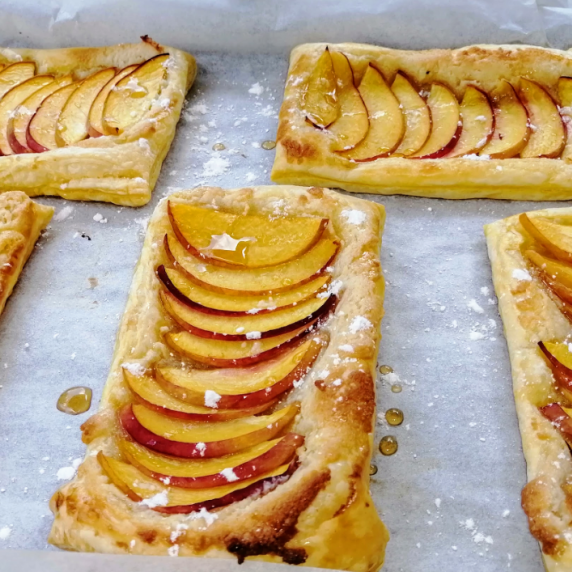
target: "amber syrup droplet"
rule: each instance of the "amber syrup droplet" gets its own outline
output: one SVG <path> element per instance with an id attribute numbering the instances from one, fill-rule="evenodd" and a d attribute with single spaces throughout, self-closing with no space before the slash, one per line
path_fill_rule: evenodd
<path id="1" fill-rule="evenodd" d="M 391 408 L 386 411 L 385 416 L 386 420 L 390 426 L 398 426 L 402 424 L 404 419 L 404 413 L 399 409 L 395 408 Z"/>
<path id="2" fill-rule="evenodd" d="M 212 150 L 217 151 L 221 151 L 226 149 L 226 146 L 222 143 L 218 142 L 220 143 L 216 143 L 212 146 Z"/>
<path id="3" fill-rule="evenodd" d="M 261 145 L 262 148 L 266 150 L 271 150 L 275 148 L 276 146 L 276 141 L 266 140 Z"/>
<path id="4" fill-rule="evenodd" d="M 370 476 L 377 474 L 378 470 L 377 466 L 373 464 L 371 464 L 370 467 L 370 473 L 369 471 Z"/>
<path id="5" fill-rule="evenodd" d="M 398 445 L 397 440 L 394 436 L 386 436 L 381 439 L 379 447 L 380 452 L 387 457 L 396 453 L 398 449 Z"/>
<path id="6" fill-rule="evenodd" d="M 402 391 L 402 386 L 399 384 L 393 384 L 391 387 L 391 391 L 394 393 L 401 393 Z"/>
<path id="7" fill-rule="evenodd" d="M 391 373 L 393 373 L 394 369 L 387 365 L 381 365 L 379 368 L 379 372 L 383 375 Z"/>
<path id="8" fill-rule="evenodd" d="M 57 409 L 65 413 L 72 415 L 76 415 L 87 412 L 91 405 L 92 395 L 92 391 L 89 387 L 80 386 L 78 387 L 73 387 L 66 390 L 61 394 L 57 402 Z"/>

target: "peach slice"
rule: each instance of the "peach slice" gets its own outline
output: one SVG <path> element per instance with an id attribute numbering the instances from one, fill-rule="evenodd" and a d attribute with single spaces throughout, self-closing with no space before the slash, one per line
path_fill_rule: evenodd
<path id="1" fill-rule="evenodd" d="M 166 333 L 165 341 L 173 350 L 194 361 L 216 367 L 245 367 L 274 357 L 289 349 L 298 342 L 300 336 L 311 329 L 318 319 L 284 334 L 258 340 L 236 341 L 229 341 L 196 336 L 187 331 Z"/>
<path id="2" fill-rule="evenodd" d="M 165 236 L 165 248 L 167 255 L 176 267 L 184 271 L 187 277 L 204 288 L 221 293 L 235 295 L 264 295 L 287 291 L 313 280 L 324 273 L 328 265 L 332 263 L 339 247 L 338 241 L 323 238 L 310 250 L 298 258 L 273 267 L 254 269 L 230 269 L 208 264 L 190 254 L 171 234 Z"/>
<path id="3" fill-rule="evenodd" d="M 552 403 L 539 408 L 539 410 L 544 417 L 550 421 L 569 445 L 572 446 L 572 419 L 567 411 L 558 403 Z"/>
<path id="4" fill-rule="evenodd" d="M 303 101 L 302 106 L 306 114 L 306 118 L 314 125 L 319 128 L 326 128 L 337 119 L 339 112 L 339 106 L 336 95 L 336 77 L 330 52 L 327 47 L 318 60 L 310 75 L 303 94 Z"/>
<path id="5" fill-rule="evenodd" d="M 285 437 L 280 437 L 273 440 L 263 442 L 238 452 L 220 457 L 193 459 L 173 457 L 154 452 L 129 439 L 120 439 L 118 445 L 121 452 L 128 462 L 134 465 L 147 475 L 160 474 L 171 477 L 192 478 L 198 478 L 215 475 L 228 467 L 235 467 L 253 460 L 269 451 Z"/>
<path id="6" fill-rule="evenodd" d="M 320 217 L 274 217 L 263 215 L 237 215 L 181 203 L 174 203 L 168 201 L 168 210 L 170 221 L 175 234 L 183 246 L 193 255 L 215 265 L 235 267 L 258 268 L 278 265 L 300 256 L 317 244 L 329 221 Z"/>
<path id="7" fill-rule="evenodd" d="M 34 152 L 39 153 L 58 148 L 58 144 L 56 140 L 56 127 L 58 119 L 63 108 L 70 97 L 80 84 L 76 82 L 64 86 L 54 92 L 43 101 L 32 118 L 28 125 L 26 137 L 27 146 Z"/>
<path id="8" fill-rule="evenodd" d="M 70 84 L 72 81 L 72 75 L 67 75 L 55 80 L 34 92 L 18 106 L 8 121 L 7 136 L 8 141 L 13 153 L 29 153 L 33 151 L 28 147 L 26 138 L 29 123 L 39 107 L 45 99 L 60 88 Z"/>
<path id="9" fill-rule="evenodd" d="M 502 79 L 496 88 L 489 93 L 489 97 L 493 105 L 494 120 L 495 126 L 491 140 L 481 151 L 480 155 L 487 155 L 494 159 L 501 158 L 509 158 L 518 155 L 526 145 L 530 134 L 530 129 L 527 112 L 516 93 L 512 85 L 507 81 Z"/>
<path id="10" fill-rule="evenodd" d="M 556 223 L 542 216 L 535 216 L 529 217 L 526 213 L 522 213 L 519 218 L 520 223 L 528 233 L 555 257 L 565 262 L 572 263 L 572 226 Z M 572 222 L 571 219 L 566 222 Z"/>
<path id="11" fill-rule="evenodd" d="M 19 62 L 8 65 L 0 72 L 0 98 L 1 98 L 14 87 L 23 82 L 31 78 L 35 75 L 35 63 L 31 62 Z"/>
<path id="12" fill-rule="evenodd" d="M 42 75 L 40 76 L 35 76 L 19 84 L 6 93 L 0 100 L 0 151 L 2 155 L 12 155 L 12 150 L 8 138 L 8 125 L 16 109 L 25 100 L 31 95 L 47 85 L 53 82 L 54 76 Z"/>
<path id="13" fill-rule="evenodd" d="M 420 150 L 411 157 L 429 159 L 441 157 L 445 155 L 454 147 L 458 140 L 462 130 L 462 123 L 460 120 L 460 111 L 458 102 L 453 92 L 441 83 L 433 83 L 427 101 L 427 105 L 431 113 L 432 127 L 430 134 L 427 140 Z"/>
<path id="14" fill-rule="evenodd" d="M 369 122 L 367 110 L 360 94 L 355 86 L 353 72 L 347 56 L 339 52 L 331 52 L 331 56 L 337 83 L 336 93 L 339 101 L 340 111 L 336 120 L 327 128 L 332 137 L 330 147 L 332 151 L 343 151 L 351 149 L 361 142 L 367 135 L 369 127 Z"/>
<path id="15" fill-rule="evenodd" d="M 200 404 L 194 405 L 176 398 L 164 390 L 162 386 L 150 375 L 134 375 L 124 368 L 124 377 L 130 388 L 141 403 L 148 408 L 175 418 L 198 422 L 211 422 L 226 421 L 260 413 L 267 409 L 273 404 L 272 397 L 266 401 L 257 403 L 253 408 L 246 405 L 244 409 L 225 409 L 222 403 L 219 409 L 208 408 Z M 205 400 L 203 395 L 203 405 Z"/>
<path id="16" fill-rule="evenodd" d="M 115 87 L 118 82 L 136 69 L 139 65 L 135 64 L 121 70 L 105 84 L 93 101 L 88 116 L 88 124 L 87 126 L 89 137 L 99 137 L 105 135 L 105 130 L 103 124 L 103 115 L 105 103 L 109 94 Z"/>
<path id="17" fill-rule="evenodd" d="M 205 370 L 191 369 L 181 369 L 173 367 L 159 367 L 156 372 L 158 383 L 170 394 L 181 401 L 201 406 L 205 405 L 207 391 L 214 391 L 219 397 L 216 406 L 225 409 L 251 407 L 271 400 L 290 388 L 306 374 L 317 358 L 323 346 L 323 341 L 317 338 L 308 340 L 291 350 L 285 352 L 277 358 L 241 369 L 234 368 Z"/>
<path id="18" fill-rule="evenodd" d="M 150 109 L 160 95 L 167 76 L 167 63 L 170 58 L 169 54 L 161 54 L 146 61 L 118 82 L 105 101 L 102 124 L 106 135 L 115 135 L 123 133 L 127 128 L 141 120 Z"/>
<path id="19" fill-rule="evenodd" d="M 524 158 L 546 157 L 550 158 L 559 157 L 566 143 L 564 125 L 556 104 L 548 92 L 536 82 L 521 77 L 519 95 L 528 112 L 530 120 L 531 133 L 528 142 L 519 155 Z"/>
<path id="20" fill-rule="evenodd" d="M 120 414 L 121 425 L 130 436 L 141 445 L 164 454 L 187 458 L 209 458 L 232 454 L 273 438 L 293 420 L 299 410 L 299 405 L 291 405 L 269 415 L 254 416 L 216 423 L 193 423 L 171 418 L 137 404 L 124 408 Z"/>
<path id="21" fill-rule="evenodd" d="M 565 127 L 566 135 L 566 143 L 561 155 L 561 159 L 567 161 L 572 161 L 572 78 L 568 77 L 560 77 L 558 83 L 558 92 L 560 103 L 560 113 Z"/>
<path id="22" fill-rule="evenodd" d="M 568 349 L 568 345 L 564 343 L 548 343 L 544 344 L 542 341 L 538 343 L 539 347 L 547 361 L 553 374 L 556 386 L 569 401 L 572 401 L 572 370 L 570 367 L 572 360 L 572 356 Z"/>
<path id="23" fill-rule="evenodd" d="M 281 308 L 286 308 L 304 301 L 314 296 L 327 292 L 327 287 L 330 281 L 330 275 L 321 275 L 307 283 L 283 292 L 265 296 L 256 295 L 252 296 L 234 296 L 211 291 L 188 279 L 185 274 L 175 269 L 158 266 L 157 275 L 165 287 L 181 302 L 199 311 L 219 315 L 227 315 L 262 314 Z"/>
<path id="24" fill-rule="evenodd" d="M 572 289 L 572 268 L 566 264 L 560 262 L 546 257 L 534 250 L 529 250 L 524 251 L 524 256 L 546 275 L 548 279 L 552 282 L 560 283 L 567 288 Z"/>
<path id="25" fill-rule="evenodd" d="M 171 458 L 153 452 L 130 441 L 124 441 L 120 443 L 120 447 L 128 461 L 146 475 L 171 486 L 192 489 L 200 489 L 228 485 L 230 479 L 234 482 L 240 482 L 264 475 L 277 468 L 290 462 L 296 454 L 296 450 L 304 443 L 304 439 L 301 435 L 290 433 L 280 439 L 263 443 L 243 452 L 221 458 L 206 459 L 198 461 L 194 460 Z M 186 476 L 172 474 L 173 470 L 178 473 L 182 473 Z"/>
<path id="26" fill-rule="evenodd" d="M 227 481 L 226 485 L 209 488 L 193 489 L 167 486 L 148 476 L 132 465 L 106 456 L 100 451 L 97 457 L 103 470 L 112 482 L 116 486 L 133 501 L 138 502 L 145 500 L 150 501 L 147 505 L 151 508 L 164 508 L 195 505 L 223 497 L 250 486 L 260 480 L 284 474 L 289 468 L 288 463 L 269 472 L 246 480 L 234 482 Z"/>
<path id="27" fill-rule="evenodd" d="M 466 90 L 461 103 L 460 112 L 463 128 L 460 137 L 452 151 L 446 157 L 456 157 L 478 153 L 490 140 L 494 131 L 494 118 L 492 109 L 490 103 L 486 94 L 479 89 L 473 86 L 468 86 Z"/>
<path id="28" fill-rule="evenodd" d="M 88 118 L 91 107 L 95 99 L 105 85 L 116 75 L 116 68 L 107 68 L 96 73 L 86 78 L 76 90 L 74 91 L 66 102 L 59 116 L 56 126 L 56 141 L 59 147 L 63 147 L 73 145 L 87 138 L 88 136 Z"/>
<path id="29" fill-rule="evenodd" d="M 429 110 L 425 101 L 420 96 L 407 78 L 401 73 L 397 73 L 391 88 L 396 97 L 399 102 L 405 122 L 403 138 L 394 153 L 395 156 L 409 156 L 414 154 L 420 150 L 427 140 L 431 131 L 431 118 Z"/>
<path id="30" fill-rule="evenodd" d="M 178 325 L 197 336 L 228 341 L 233 341 L 270 338 L 299 328 L 305 324 L 312 322 L 319 316 L 329 299 L 329 296 L 311 298 L 295 306 L 262 314 L 249 314 L 238 316 L 221 316 L 198 311 L 182 303 L 168 291 L 161 291 L 160 296 L 163 306 L 168 314 Z"/>
<path id="31" fill-rule="evenodd" d="M 344 153 L 344 157 L 358 162 L 363 161 L 370 161 L 390 154 L 399 146 L 405 131 L 405 127 L 399 101 L 386 83 L 381 73 L 370 63 L 360 84 L 358 90 L 367 109 L 369 122 L 369 129 L 364 139 L 350 151 Z"/>

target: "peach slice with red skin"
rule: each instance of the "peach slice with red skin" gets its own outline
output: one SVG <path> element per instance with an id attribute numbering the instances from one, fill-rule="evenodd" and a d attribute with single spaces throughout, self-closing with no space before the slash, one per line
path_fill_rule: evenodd
<path id="1" fill-rule="evenodd" d="M 215 409 L 204 406 L 204 395 L 201 403 L 192 403 L 178 399 L 172 392 L 167 392 L 151 375 L 135 375 L 124 369 L 124 377 L 128 385 L 135 395 L 136 402 L 159 413 L 187 421 L 202 422 L 211 422 L 226 421 L 243 417 L 255 415 L 264 411 L 275 404 L 275 399 L 271 398 L 265 401 L 260 401 L 250 407 L 247 403 L 243 409 L 231 409 L 221 404 L 219 408 Z"/>
<path id="2" fill-rule="evenodd" d="M 121 448 L 131 464 L 135 466 L 142 472 L 148 476 L 171 486 L 192 489 L 208 488 L 228 485 L 229 480 L 222 471 L 232 471 L 232 482 L 240 482 L 262 476 L 290 462 L 294 457 L 298 448 L 303 445 L 304 439 L 301 435 L 290 433 L 282 438 L 273 442 L 272 446 L 268 450 L 256 457 L 239 464 L 233 463 L 228 457 L 225 459 L 226 465 L 221 467 L 220 472 L 195 477 L 173 476 L 169 470 L 171 465 L 168 461 L 163 463 L 162 472 L 155 470 L 150 470 L 148 461 L 150 455 L 154 455 L 154 465 L 161 470 L 161 456 L 147 451 L 142 447 L 126 442 Z M 187 463 L 197 463 L 199 462 L 187 459 Z M 221 459 L 217 459 L 219 466 Z"/>
<path id="3" fill-rule="evenodd" d="M 95 73 L 83 80 L 81 84 L 70 96 L 63 107 L 57 121 L 55 138 L 59 147 L 63 147 L 73 145 L 87 138 L 88 136 L 88 118 L 91 107 L 95 99 L 105 85 L 116 75 L 116 68 L 108 68 Z"/>
<path id="4" fill-rule="evenodd" d="M 462 123 L 460 119 L 460 111 L 458 102 L 454 94 L 449 88 L 442 84 L 438 83 L 433 83 L 427 100 L 427 105 L 431 114 L 432 126 L 431 131 L 427 140 L 421 149 L 411 157 L 417 158 L 430 159 L 443 157 L 453 149 L 457 142 L 462 132 Z"/>
<path id="5" fill-rule="evenodd" d="M 299 410 L 299 405 L 291 405 L 269 415 L 248 417 L 214 424 L 192 423 L 170 418 L 159 414 L 140 405 L 126 406 L 120 413 L 120 424 L 132 438 L 140 444 L 153 450 L 164 454 L 187 458 L 211 458 L 232 454 L 273 438 L 293 420 Z"/>
<path id="6" fill-rule="evenodd" d="M 404 135 L 405 127 L 399 101 L 389 87 L 380 71 L 370 63 L 360 83 L 358 90 L 368 112 L 369 128 L 364 139 L 351 150 L 344 152 L 343 156 L 356 162 L 371 161 L 391 154 L 399 145 Z"/>
<path id="7" fill-rule="evenodd" d="M 305 111 L 307 120 L 317 127 L 322 129 L 326 128 L 330 125 L 337 119 L 339 112 L 339 105 L 336 94 L 337 87 L 337 83 L 330 52 L 327 47 L 319 58 L 308 79 L 303 95 L 302 107 Z"/>
<path id="8" fill-rule="evenodd" d="M 261 215 L 238 215 L 183 203 L 175 203 L 168 201 L 168 214 L 174 233 L 183 246 L 194 256 L 211 264 L 234 268 L 259 268 L 279 265 L 299 257 L 317 244 L 328 224 L 328 219 L 319 217 L 281 217 Z"/>
<path id="9" fill-rule="evenodd" d="M 221 316 L 198 311 L 182 303 L 168 291 L 160 291 L 160 297 L 164 308 L 169 316 L 180 326 L 191 333 L 200 337 L 230 341 L 236 341 L 254 339 L 262 339 L 280 335 L 299 328 L 308 323 L 312 322 L 323 313 L 329 300 L 329 296 L 311 298 L 295 306 L 263 314 L 250 314 L 239 316 Z"/>
<path id="10" fill-rule="evenodd" d="M 560 156 L 565 145 L 566 139 L 564 125 L 556 104 L 549 93 L 540 84 L 522 77 L 519 93 L 520 97 L 528 112 L 532 132 L 526 145 L 520 153 L 521 158 L 532 158 L 543 157 L 554 158 Z"/>
<path id="11" fill-rule="evenodd" d="M 145 447 L 130 439 L 119 439 L 118 446 L 123 456 L 132 464 L 148 475 L 154 473 L 183 478 L 198 478 L 215 475 L 227 468 L 231 468 L 251 461 L 266 453 L 285 437 L 279 437 L 272 440 L 263 442 L 233 454 L 217 457 L 196 459 L 180 458 L 157 453 Z"/>
<path id="12" fill-rule="evenodd" d="M 174 268 L 167 268 L 162 265 L 157 268 L 157 276 L 170 293 L 174 295 L 179 301 L 198 311 L 223 316 L 239 316 L 268 313 L 277 309 L 283 309 L 302 302 L 314 296 L 327 292 L 327 287 L 331 279 L 327 274 L 321 275 L 311 281 L 286 291 L 268 295 L 252 295 L 242 296 L 223 294 L 209 290 L 188 279 L 184 273 Z"/>
<path id="13" fill-rule="evenodd" d="M 105 84 L 95 98 L 90 108 L 88 118 L 88 133 L 90 137 L 99 137 L 105 135 L 105 130 L 103 124 L 103 115 L 105 102 L 109 94 L 114 88 L 118 82 L 128 75 L 139 66 L 135 64 L 121 70 Z"/>
<path id="14" fill-rule="evenodd" d="M 29 123 L 26 136 L 27 145 L 34 153 L 39 153 L 59 148 L 56 139 L 56 127 L 59 116 L 68 99 L 77 88 L 80 83 L 73 83 L 64 86 L 53 93 L 44 100 L 39 107 Z"/>
<path id="15" fill-rule="evenodd" d="M 162 512 L 193 512 L 197 505 L 226 497 L 247 488 L 261 480 L 282 475 L 288 471 L 289 463 L 261 475 L 246 480 L 234 482 L 228 482 L 223 486 L 195 489 L 167 486 L 148 476 L 132 465 L 106 456 L 101 450 L 97 456 L 100 466 L 112 482 L 116 486 L 133 501 L 138 502 L 160 495 L 165 497 L 166 503 L 162 506 L 151 505 L 153 509 Z"/>
<path id="16" fill-rule="evenodd" d="M 513 87 L 509 82 L 503 79 L 488 95 L 493 106 L 495 127 L 491 139 L 480 152 L 480 155 L 486 155 L 493 159 L 510 158 L 519 154 L 528 142 L 530 134 L 530 128 L 526 109 L 520 100 Z"/>
<path id="17" fill-rule="evenodd" d="M 459 138 L 455 146 L 447 156 L 448 158 L 474 154 L 478 153 L 490 140 L 494 131 L 494 115 L 488 98 L 486 94 L 477 87 L 469 85 L 466 90 L 460 108 L 460 114 L 463 128 Z"/>
<path id="18" fill-rule="evenodd" d="M 568 264 L 564 264 L 558 261 L 547 257 L 532 249 L 529 249 L 524 252 L 524 256 L 530 261 L 552 282 L 557 283 L 569 289 L 572 289 L 572 269 Z"/>
<path id="19" fill-rule="evenodd" d="M 397 73 L 391 88 L 399 102 L 405 123 L 404 135 L 399 145 L 392 155 L 397 156 L 409 156 L 414 154 L 419 151 L 426 142 L 431 131 L 431 118 L 429 110 L 426 103 L 403 73 Z"/>
<path id="20" fill-rule="evenodd" d="M 167 67 L 170 54 L 160 54 L 139 65 L 135 70 L 121 79 L 110 92 L 105 102 L 104 107 L 102 123 L 105 135 L 118 135 L 142 119 L 150 110 L 159 97 L 165 84 L 168 73 Z"/>
<path id="21" fill-rule="evenodd" d="M 545 357 L 549 365 L 554 377 L 556 385 L 560 392 L 570 401 L 572 401 L 572 370 L 562 363 L 560 359 L 555 354 L 559 353 L 560 348 L 558 344 L 544 344 L 542 341 L 537 344 Z M 566 352 L 568 351 L 566 345 Z"/>
<path id="22" fill-rule="evenodd" d="M 550 253 L 556 258 L 567 263 L 572 263 L 572 226 L 567 224 L 560 224 L 542 216 L 535 216 L 529 217 L 527 213 L 522 213 L 519 217 L 519 221 L 526 231 Z M 561 219 L 567 222 L 572 222 L 572 217 L 565 218 Z"/>
<path id="23" fill-rule="evenodd" d="M 230 341 L 218 339 L 206 338 L 194 335 L 188 331 L 176 332 L 170 332 L 166 334 L 165 339 L 166 343 L 177 352 L 195 361 L 216 367 L 226 368 L 248 366 L 277 356 L 300 342 L 300 338 L 307 332 L 313 330 L 320 319 L 328 315 L 330 310 L 334 307 L 335 302 L 333 299 L 330 304 L 318 317 L 297 329 L 275 336 L 255 340 L 239 341 Z"/>
<path id="24" fill-rule="evenodd" d="M 330 145 L 331 151 L 346 151 L 358 145 L 367 135 L 369 128 L 368 112 L 361 96 L 355 85 L 353 72 L 349 61 L 346 55 L 340 52 L 331 52 L 331 56 L 337 83 L 336 92 L 340 109 L 337 119 L 327 128 L 332 139 Z"/>
<path id="25" fill-rule="evenodd" d="M 323 238 L 310 250 L 298 258 L 270 268 L 244 269 L 231 269 L 208 264 L 190 254 L 171 234 L 166 234 L 164 243 L 166 254 L 176 268 L 184 271 L 187 277 L 206 289 L 225 294 L 238 295 L 264 295 L 287 291 L 313 280 L 324 273 L 333 262 L 338 251 L 339 243 L 328 238 Z"/>
<path id="26" fill-rule="evenodd" d="M 8 123 L 7 136 L 9 144 L 13 152 L 19 154 L 32 152 L 27 143 L 27 132 L 29 123 L 39 107 L 45 99 L 60 88 L 70 84 L 73 80 L 71 75 L 67 75 L 56 79 L 47 85 L 31 94 L 15 111 L 10 118 Z"/>
<path id="27" fill-rule="evenodd" d="M 32 62 L 17 62 L 7 66 L 0 71 L 0 98 L 4 97 L 4 95 L 17 85 L 31 78 L 35 75 L 36 65 Z"/>
<path id="28" fill-rule="evenodd" d="M 312 338 L 277 358 L 242 369 L 187 370 L 171 367 L 158 367 L 156 371 L 157 381 L 167 393 L 184 402 L 203 406 L 205 402 L 205 394 L 207 390 L 213 391 L 221 397 L 216 406 L 223 409 L 250 408 L 274 399 L 289 389 L 306 374 L 317 358 L 325 343 L 322 338 Z"/>
<path id="29" fill-rule="evenodd" d="M 549 420 L 568 444 L 572 447 L 572 419 L 568 413 L 564 410 L 560 404 L 556 403 L 552 403 L 539 408 L 540 413 L 548 420 Z"/>
<path id="30" fill-rule="evenodd" d="M 14 115 L 15 110 L 31 95 L 47 85 L 53 82 L 54 76 L 44 75 L 35 76 L 19 84 L 6 93 L 0 100 L 0 153 L 3 155 L 9 155 L 13 154 L 8 137 L 8 126 Z"/>

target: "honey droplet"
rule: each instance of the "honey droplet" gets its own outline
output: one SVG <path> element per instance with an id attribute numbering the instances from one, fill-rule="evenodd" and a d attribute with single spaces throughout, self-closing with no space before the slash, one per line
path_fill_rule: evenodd
<path id="1" fill-rule="evenodd" d="M 385 417 L 389 425 L 393 426 L 397 426 L 402 424 L 404 419 L 404 414 L 400 409 L 394 408 L 390 408 L 385 412 Z"/>
<path id="2" fill-rule="evenodd" d="M 262 148 L 266 150 L 271 150 L 275 148 L 276 146 L 276 141 L 266 140 L 261 145 Z"/>
<path id="3" fill-rule="evenodd" d="M 378 470 L 377 466 L 373 464 L 371 464 L 370 467 L 370 473 L 369 471 L 370 476 L 377 474 Z"/>
<path id="4" fill-rule="evenodd" d="M 66 390 L 61 394 L 57 402 L 57 409 L 65 413 L 72 415 L 76 415 L 87 412 L 91 406 L 92 394 L 92 390 L 87 387 L 80 386 L 78 387 L 73 387 Z"/>
<path id="5" fill-rule="evenodd" d="M 379 368 L 379 372 L 383 375 L 390 374 L 388 373 L 393 373 L 394 369 L 387 365 L 381 365 Z"/>
<path id="6" fill-rule="evenodd" d="M 220 143 L 216 143 L 212 146 L 212 150 L 217 151 L 221 151 L 226 149 L 226 146 L 222 143 L 218 142 Z"/>
<path id="7" fill-rule="evenodd" d="M 396 453 L 398 449 L 398 445 L 397 440 L 394 436 L 384 436 L 380 442 L 379 449 L 382 454 L 386 456 L 392 455 Z"/>
<path id="8" fill-rule="evenodd" d="M 391 387 L 391 391 L 394 393 L 401 393 L 402 391 L 402 386 L 399 384 L 393 384 Z"/>

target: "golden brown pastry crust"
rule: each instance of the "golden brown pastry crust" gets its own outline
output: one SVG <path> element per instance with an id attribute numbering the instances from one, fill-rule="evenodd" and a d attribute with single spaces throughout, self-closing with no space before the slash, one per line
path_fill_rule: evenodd
<path id="1" fill-rule="evenodd" d="M 100 450 L 118 456 L 114 438 L 116 411 L 130 399 L 120 368 L 125 361 L 151 362 L 168 351 L 162 341 L 162 331 L 169 323 L 158 305 L 159 284 L 153 269 L 166 260 L 161 241 L 169 227 L 166 200 L 161 201 L 152 217 L 117 340 L 112 366 L 102 399 L 100 412 L 89 422 L 87 455 L 74 480 L 57 491 L 50 504 L 56 518 L 48 541 L 60 547 L 73 550 L 164 555 L 176 543 L 181 556 L 215 557 L 250 556 L 263 561 L 301 563 L 311 566 L 366 572 L 378 570 L 382 563 L 388 534 L 377 514 L 369 492 L 369 468 L 374 427 L 375 399 L 375 368 L 383 307 L 384 284 L 379 261 L 379 251 L 385 216 L 383 206 L 317 188 L 306 189 L 287 186 L 267 186 L 229 191 L 210 187 L 175 193 L 169 197 L 171 201 L 197 204 L 237 213 L 307 214 L 328 217 L 343 245 L 332 269 L 334 278 L 342 282 L 336 313 L 321 327 L 331 335 L 329 344 L 302 385 L 288 399 L 299 400 L 302 408 L 293 429 L 306 437 L 305 450 L 300 457 L 301 465 L 287 482 L 257 500 L 247 499 L 216 511 L 218 518 L 208 527 L 204 519 L 190 520 L 184 515 L 161 515 L 131 501 L 106 479 L 94 455 Z M 359 327 L 349 325 L 360 315 Z M 180 535 L 171 536 L 179 524 Z"/>
<path id="2" fill-rule="evenodd" d="M 53 207 L 44 206 L 34 202 L 25 194 L 19 191 L 10 191 L 0 195 L 0 315 L 21 273 L 24 266 L 32 251 L 41 231 L 45 228 L 51 219 L 54 211 Z"/>
<path id="3" fill-rule="evenodd" d="M 195 59 L 189 54 L 173 48 L 144 41 L 138 44 L 126 44 L 97 48 L 74 48 L 47 50 L 17 49 L 0 49 L 0 63 L 12 63 L 18 61 L 32 61 L 36 63 L 36 74 L 72 74 L 79 78 L 108 67 L 122 68 L 135 63 L 140 63 L 161 53 L 170 53 L 171 59 L 168 69 L 167 84 L 161 94 L 161 100 L 166 102 L 165 107 L 157 106 L 142 119 L 120 135 L 90 138 L 75 145 L 38 154 L 32 153 L 0 157 L 0 193 L 17 187 L 30 196 L 53 195 L 72 200 L 104 201 L 127 206 L 141 206 L 149 201 L 163 161 L 173 139 L 185 96 L 195 78 L 197 69 Z"/>
<path id="4" fill-rule="evenodd" d="M 492 268 L 494 286 L 497 295 L 511 362 L 514 394 L 527 469 L 528 483 L 522 491 L 522 506 L 528 517 L 531 532 L 541 545 L 546 569 L 550 572 L 563 572 L 572 569 L 572 507 L 561 487 L 572 474 L 572 458 L 567 444 L 550 422 L 541 415 L 538 408 L 556 399 L 552 373 L 538 349 L 538 341 L 561 341 L 571 333 L 572 328 L 541 281 L 536 276 L 520 251 L 526 235 L 516 215 L 485 226 L 485 231 Z M 571 208 L 534 211 L 539 214 L 557 219 L 559 215 L 571 215 Z M 532 279 L 522 279 L 524 275 L 514 270 L 527 270 Z"/>
<path id="5" fill-rule="evenodd" d="M 451 199 L 486 198 L 521 200 L 566 200 L 572 198 L 572 164 L 559 159 L 508 159 L 478 160 L 461 158 L 447 159 L 411 159 L 392 157 L 361 163 L 352 162 L 329 150 L 326 139 L 321 132 L 306 121 L 301 105 L 304 85 L 318 58 L 327 46 L 348 56 L 358 84 L 369 62 L 374 62 L 390 83 L 398 71 L 403 71 L 420 86 L 439 80 L 451 88 L 460 100 L 467 85 L 472 83 L 488 91 L 497 85 L 500 78 L 515 81 L 522 76 L 538 81 L 557 99 L 555 89 L 559 76 L 572 76 L 572 54 L 568 52 L 531 46 L 479 45 L 453 50 L 437 49 L 421 51 L 398 50 L 362 44 L 333 44 L 317 43 L 300 45 L 292 51 L 283 104 L 280 112 L 275 161 L 271 176 L 276 183 L 338 187 L 347 191 L 381 194 L 400 194 Z"/>

